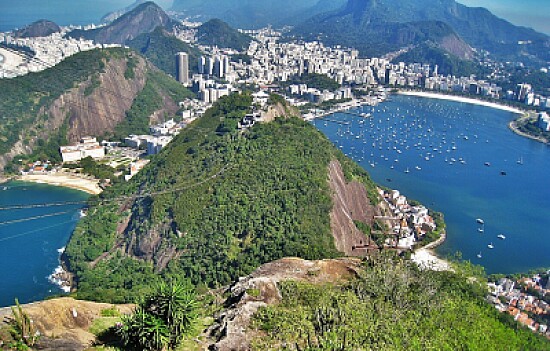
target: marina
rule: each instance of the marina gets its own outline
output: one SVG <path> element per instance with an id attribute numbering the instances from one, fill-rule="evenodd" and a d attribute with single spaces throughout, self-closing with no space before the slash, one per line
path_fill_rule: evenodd
<path id="1" fill-rule="evenodd" d="M 463 258 L 483 265 L 489 273 L 504 273 L 519 272 L 548 265 L 547 254 L 550 250 L 549 233 L 550 220 L 545 213 L 550 213 L 548 194 L 533 185 L 545 183 L 545 174 L 550 173 L 550 149 L 545 145 L 517 136 L 508 129 L 507 123 L 518 116 L 512 112 L 458 102 L 397 95 L 390 100 L 376 106 L 363 106 L 326 116 L 339 124 L 324 120 L 315 120 L 311 122 L 324 133 L 346 154 L 363 166 L 376 182 L 400 191 L 408 197 L 417 200 L 433 209 L 444 213 L 447 226 L 447 241 L 436 251 L 443 256 L 461 252 Z M 490 242 L 491 237 L 503 240 L 497 233 L 514 232 L 514 237 L 508 238 L 497 247 Z M 527 249 L 534 254 L 524 256 Z"/>

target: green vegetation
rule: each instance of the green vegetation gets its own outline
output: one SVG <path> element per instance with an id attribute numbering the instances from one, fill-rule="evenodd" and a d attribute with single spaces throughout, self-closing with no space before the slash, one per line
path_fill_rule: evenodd
<path id="1" fill-rule="evenodd" d="M 312 73 L 307 73 L 300 75 L 296 75 L 292 77 L 288 80 L 284 82 L 279 82 L 283 87 L 287 87 L 291 85 L 300 84 L 307 84 L 308 88 L 313 88 L 318 89 L 322 91 L 325 90 L 334 91 L 341 87 L 341 85 L 326 75 L 322 74 Z"/>
<path id="2" fill-rule="evenodd" d="M 0 79 L 0 155 L 8 152 L 22 134 L 24 140 L 29 141 L 36 137 L 28 132 L 29 126 L 34 126 L 37 132 L 56 132 L 44 130 L 45 122 L 50 116 L 43 114 L 39 114 L 40 109 L 46 107 L 66 91 L 89 79 L 93 75 L 102 72 L 105 66 L 105 62 L 109 60 L 114 52 L 127 52 L 121 49 L 111 49 L 107 50 L 94 50 L 77 54 L 68 58 L 58 65 L 38 73 L 33 73 L 12 79 Z"/>
<path id="3" fill-rule="evenodd" d="M 149 71 L 147 74 L 147 81 L 144 87 L 134 100 L 131 108 L 127 111 L 125 120 L 118 124 L 113 134 L 107 134 L 107 137 L 116 140 L 122 140 L 131 134 L 145 134 L 149 133 L 150 117 L 154 112 L 163 108 L 165 102 L 163 96 L 168 95 L 172 100 L 177 102 L 194 97 L 193 93 L 174 80 L 158 71 Z M 168 119 L 174 116 L 167 116 Z"/>
<path id="4" fill-rule="evenodd" d="M 199 43 L 203 45 L 213 46 L 217 46 L 221 48 L 230 48 L 241 51 L 247 49 L 252 39 L 250 36 L 246 35 L 231 27 L 226 23 L 218 19 L 212 19 L 201 25 L 198 29 L 197 38 Z"/>
<path id="5" fill-rule="evenodd" d="M 157 67 L 166 73 L 174 77 L 176 70 L 176 61 L 175 56 L 177 52 L 186 52 L 189 56 L 189 68 L 191 73 L 198 73 L 198 60 L 202 53 L 196 48 L 178 39 L 165 31 L 162 27 L 158 27 L 152 32 L 139 35 L 128 43 L 128 46 L 135 50 L 144 56 Z"/>
<path id="6" fill-rule="evenodd" d="M 34 324 L 26 312 L 24 311 L 19 303 L 18 299 L 15 300 L 16 306 L 11 306 L 12 316 L 7 318 L 8 327 L 10 334 L 14 341 L 11 346 L 12 347 L 18 350 L 26 350 L 33 346 L 38 339 L 39 335 Z"/>
<path id="7" fill-rule="evenodd" d="M 468 280 L 470 269 L 457 267 L 457 273 L 447 272 L 422 271 L 412 262 L 395 257 L 390 253 L 366 260 L 364 269 L 358 277 L 343 283 L 318 285 L 289 281 L 278 284 L 284 300 L 280 304 L 261 308 L 254 317 L 252 326 L 260 331 L 253 344 L 253 350 L 278 350 L 283 342 L 288 350 L 466 350 L 550 350 L 550 343 L 543 338 L 519 326 L 510 316 L 502 314 L 484 301 L 486 293 L 483 277 Z"/>
<path id="8" fill-rule="evenodd" d="M 250 110 L 252 96 L 245 94 L 221 98 L 207 113 L 184 130 L 141 172 L 128 183 L 116 185 L 90 201 L 89 214 L 78 224 L 66 251 L 71 270 L 78 275 L 79 298 L 116 302 L 130 301 L 148 288 L 148 281 L 156 276 L 185 276 L 194 283 L 212 287 L 228 283 L 240 276 L 246 275 L 263 263 L 288 256 L 316 259 L 338 256 L 331 233 L 329 215 L 332 205 L 327 178 L 328 163 L 335 158 L 340 161 L 348 180 L 356 179 L 366 184 L 371 201 L 378 202 L 376 190 L 367 173 L 337 150 L 324 136 L 309 124 L 297 118 L 280 119 L 268 124 L 260 124 L 243 133 L 236 130 L 236 122 Z M 174 250 L 178 253 L 166 266 L 158 267 L 156 259 Z M 139 259 L 128 257 L 120 251 L 121 247 Z M 116 202 L 111 199 L 125 195 L 130 197 Z M 110 253 L 97 262 L 91 263 L 104 253 Z M 119 226 L 128 220 L 128 225 Z"/>
<path id="9" fill-rule="evenodd" d="M 402 62 L 428 64 L 432 67 L 439 66 L 438 73 L 445 75 L 453 75 L 459 77 L 469 76 L 473 74 L 477 76 L 479 79 L 483 79 L 490 71 L 473 61 L 463 60 L 456 56 L 449 53 L 442 49 L 429 44 L 423 44 L 396 57 L 392 62 Z"/>
<path id="10" fill-rule="evenodd" d="M 121 337 L 127 350 L 173 350 L 179 346 L 186 332 L 191 328 L 197 317 L 197 304 L 195 294 L 190 284 L 177 281 L 172 281 L 168 283 L 161 281 L 152 293 L 147 295 L 137 308 L 133 315 L 122 317 L 122 327 L 116 331 Z"/>
<path id="11" fill-rule="evenodd" d="M 546 143 L 550 143 L 550 132 L 546 132 L 541 129 L 538 125 L 537 119 L 520 119 L 515 122 L 518 130 L 529 135 L 540 138 L 546 142 Z"/>

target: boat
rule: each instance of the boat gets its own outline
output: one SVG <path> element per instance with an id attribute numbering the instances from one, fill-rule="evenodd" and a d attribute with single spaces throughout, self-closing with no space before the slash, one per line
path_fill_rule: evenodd
<path id="1" fill-rule="evenodd" d="M 481 259 L 482 257 L 482 255 L 480 251 L 477 255 L 477 257 Z"/>
<path id="2" fill-rule="evenodd" d="M 484 224 L 484 220 L 479 218 L 475 220 L 477 221 L 476 222 L 480 224 Z"/>
<path id="3" fill-rule="evenodd" d="M 500 234 L 496 236 L 498 237 L 496 238 L 502 239 L 500 240 L 505 240 L 506 239 L 505 235 L 501 234 Z"/>
<path id="4" fill-rule="evenodd" d="M 494 249 L 494 245 L 492 243 L 492 242 L 486 246 L 490 249 Z"/>
<path id="5" fill-rule="evenodd" d="M 478 228 L 478 232 L 483 233 L 484 231 L 484 229 L 482 228 Z"/>
<path id="6" fill-rule="evenodd" d="M 508 174 L 504 171 L 501 171 L 500 174 L 501 175 L 505 176 L 506 175 Z"/>
<path id="7" fill-rule="evenodd" d="M 417 170 L 421 170 L 421 167 L 420 166 L 416 166 L 415 169 Z"/>
<path id="8" fill-rule="evenodd" d="M 405 168 L 407 169 L 403 172 L 408 173 L 410 172 L 409 169 L 410 168 Z"/>
<path id="9" fill-rule="evenodd" d="M 490 166 L 491 166 L 490 162 L 485 162 L 484 165 L 489 167 Z"/>
<path id="10" fill-rule="evenodd" d="M 518 163 L 516 164 L 523 165 L 523 157 L 520 157 L 517 162 Z"/>

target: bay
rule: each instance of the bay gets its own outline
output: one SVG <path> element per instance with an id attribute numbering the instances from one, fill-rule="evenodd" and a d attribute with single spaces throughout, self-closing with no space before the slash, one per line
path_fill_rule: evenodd
<path id="1" fill-rule="evenodd" d="M 389 101 L 375 107 L 364 106 L 349 112 L 373 114 L 371 119 L 338 112 L 329 119 L 350 124 L 345 125 L 317 120 L 312 122 L 345 153 L 363 166 L 377 183 L 399 190 L 409 198 L 415 199 L 436 210 L 444 213 L 448 232 L 447 241 L 436 251 L 443 256 L 450 256 L 459 251 L 463 258 L 484 267 L 488 273 L 512 273 L 550 266 L 550 189 L 548 185 L 550 172 L 550 147 L 514 134 L 506 125 L 517 116 L 513 113 L 475 105 L 450 101 L 395 95 Z M 477 218 L 483 219 L 485 224 L 481 233 Z M 498 234 L 503 234 L 507 239 L 498 239 Z M 493 243 L 494 249 L 488 248 Z"/>
<path id="2" fill-rule="evenodd" d="M 0 265 L 2 272 L 0 283 L 0 306 L 12 305 L 16 297 L 22 303 L 40 300 L 48 296 L 62 293 L 61 289 L 47 279 L 59 264 L 59 249 L 65 246 L 80 217 L 80 209 L 83 205 L 71 205 L 17 209 L 13 206 L 64 202 L 85 201 L 89 195 L 83 192 L 65 188 L 39 184 L 16 182 L 11 182 L 0 185 Z"/>

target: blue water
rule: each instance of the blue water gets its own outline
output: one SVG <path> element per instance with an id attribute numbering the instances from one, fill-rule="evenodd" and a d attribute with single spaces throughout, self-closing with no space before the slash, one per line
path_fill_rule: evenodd
<path id="1" fill-rule="evenodd" d="M 362 165 L 377 183 L 399 190 L 408 197 L 418 200 L 445 215 L 448 235 L 446 242 L 436 251 L 443 255 L 451 255 L 459 251 L 463 258 L 484 266 L 488 273 L 509 273 L 550 266 L 550 147 L 516 135 L 508 129 L 507 123 L 517 116 L 509 112 L 463 103 L 414 97 L 392 96 L 391 100 L 376 107 L 361 107 L 351 112 L 372 113 L 373 118 L 369 119 L 338 113 L 328 118 L 351 123 L 344 125 L 318 120 L 313 123 L 347 154 Z M 485 220 L 484 232 L 480 233 L 477 218 Z M 506 240 L 497 239 L 497 234 L 505 234 Z M 491 242 L 495 249 L 487 248 Z M 483 258 L 476 257 L 480 252 Z"/>
<path id="2" fill-rule="evenodd" d="M 65 246 L 79 218 L 80 205 L 25 209 L 2 209 L 16 205 L 21 205 L 86 200 L 88 195 L 82 192 L 53 186 L 18 182 L 12 182 L 5 184 L 0 184 L 0 266 L 2 270 L 0 281 L 0 306 L 12 305 L 16 297 L 23 303 L 42 299 L 49 295 L 62 293 L 60 289 L 48 281 L 48 277 L 59 264 L 59 254 L 57 250 Z M 6 224 L 6 222 L 60 213 L 67 213 L 20 222 Z"/>
<path id="3" fill-rule="evenodd" d="M 92 23 L 98 23 L 101 18 L 109 12 L 122 8 L 134 2 L 131 0 L 81 0 L 76 1 L 70 0 L 22 0 L 16 1 L 0 0 L 0 31 L 7 31 L 22 27 L 40 19 L 45 19 L 53 21 L 60 25 L 84 25 Z"/>

